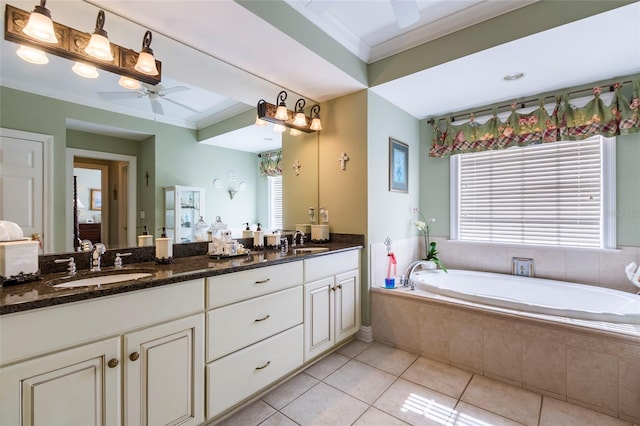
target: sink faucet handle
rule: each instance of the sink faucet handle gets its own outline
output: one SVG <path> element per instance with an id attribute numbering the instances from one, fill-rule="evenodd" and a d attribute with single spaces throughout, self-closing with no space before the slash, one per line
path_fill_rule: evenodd
<path id="1" fill-rule="evenodd" d="M 122 257 L 130 256 L 133 254 L 129 252 L 127 253 L 116 253 L 115 257 L 114 266 L 117 269 L 119 269 L 123 267 L 123 264 Z"/>
<path id="2" fill-rule="evenodd" d="M 57 263 L 66 263 L 68 264 L 67 268 L 67 272 L 72 276 L 76 274 L 76 265 L 75 261 L 73 257 L 68 257 L 70 258 L 60 259 L 55 259 L 54 262 Z"/>

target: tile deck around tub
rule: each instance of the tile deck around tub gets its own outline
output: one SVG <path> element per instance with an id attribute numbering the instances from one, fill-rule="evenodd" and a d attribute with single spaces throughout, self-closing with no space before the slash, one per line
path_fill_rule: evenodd
<path id="1" fill-rule="evenodd" d="M 513 386 L 375 342 L 370 344 L 355 340 L 318 362 L 220 423 L 224 425 L 245 426 L 291 425 L 364 426 L 368 425 L 385 426 L 403 425 L 486 426 L 519 425 L 558 426 L 590 425 L 597 426 L 632 426 L 631 423 L 575 405 Z"/>

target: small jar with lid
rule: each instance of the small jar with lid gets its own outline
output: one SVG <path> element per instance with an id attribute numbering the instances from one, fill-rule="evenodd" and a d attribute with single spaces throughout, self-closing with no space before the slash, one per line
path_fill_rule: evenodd
<path id="1" fill-rule="evenodd" d="M 202 216 L 201 215 L 199 219 L 194 226 L 194 240 L 197 241 L 207 241 L 208 239 L 207 233 L 208 229 L 208 226 L 205 221 L 204 221 Z"/>

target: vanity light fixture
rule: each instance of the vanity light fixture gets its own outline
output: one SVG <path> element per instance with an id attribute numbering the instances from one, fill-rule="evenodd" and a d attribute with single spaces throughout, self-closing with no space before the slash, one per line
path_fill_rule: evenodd
<path id="1" fill-rule="evenodd" d="M 301 98 L 296 102 L 295 111 L 287 110 L 284 101 L 287 96 L 286 91 L 281 91 L 278 96 L 277 101 L 280 105 L 271 104 L 262 99 L 257 102 L 257 112 L 256 125 L 264 125 L 264 122 L 269 122 L 274 124 L 274 131 L 279 132 L 284 132 L 287 128 L 291 129 L 290 135 L 296 136 L 302 132 L 311 133 L 317 131 L 322 130 L 322 127 L 319 115 L 320 110 L 320 106 L 316 104 L 311 108 L 309 116 L 305 115 L 304 110 L 305 100 Z M 286 114 L 278 115 L 278 111 L 283 112 L 283 107 Z"/>
<path id="2" fill-rule="evenodd" d="M 118 82 L 118 84 L 122 87 L 126 89 L 135 90 L 140 89 L 141 85 L 139 81 L 129 77 L 123 76 L 121 76 Z"/>
<path id="3" fill-rule="evenodd" d="M 99 10 L 95 30 L 92 35 L 50 20 L 51 13 L 45 8 L 46 0 L 41 0 L 32 13 L 7 4 L 5 8 L 5 16 L 4 39 L 21 45 L 17 52 L 19 57 L 32 63 L 43 64 L 47 63 L 46 54 L 50 54 L 110 72 L 155 86 L 161 82 L 161 63 L 155 60 L 151 47 L 151 31 L 146 31 L 143 41 L 142 51 L 138 53 L 130 49 L 109 42 L 104 27 L 104 12 Z M 35 49 L 39 52 L 27 49 Z"/>
<path id="4" fill-rule="evenodd" d="M 107 37 L 107 33 L 104 29 L 105 18 L 105 14 L 103 10 L 99 10 L 96 21 L 96 26 L 94 32 L 91 36 L 89 43 L 85 49 L 85 52 L 91 56 L 100 60 L 111 61 L 114 59 L 109 41 Z"/>
<path id="5" fill-rule="evenodd" d="M 46 7 L 46 0 L 41 0 L 40 5 L 36 5 L 34 9 L 29 16 L 28 21 L 22 30 L 25 34 L 42 42 L 56 44 L 58 43 L 58 39 L 55 33 L 50 11 Z"/>
<path id="6" fill-rule="evenodd" d="M 96 78 L 100 75 L 95 67 L 81 62 L 75 62 L 72 68 L 73 72 L 80 76 L 87 78 Z"/>

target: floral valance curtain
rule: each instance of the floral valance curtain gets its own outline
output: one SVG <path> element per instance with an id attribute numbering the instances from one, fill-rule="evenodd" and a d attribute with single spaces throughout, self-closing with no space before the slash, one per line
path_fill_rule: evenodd
<path id="1" fill-rule="evenodd" d="M 275 152 L 268 152 L 259 154 L 260 161 L 259 166 L 260 172 L 262 176 L 282 176 L 282 151 L 277 151 Z"/>
<path id="2" fill-rule="evenodd" d="M 568 94 L 562 94 L 556 98 L 556 105 L 550 115 L 545 108 L 542 100 L 538 109 L 526 114 L 516 112 L 517 104 L 511 104 L 512 111 L 505 121 L 500 120 L 495 111 L 492 118 L 482 124 L 475 122 L 472 114 L 469 122 L 455 126 L 450 119 L 434 121 L 434 137 L 429 155 L 433 157 L 445 157 L 455 154 L 507 148 L 513 146 L 524 146 L 532 144 L 562 141 L 581 140 L 595 135 L 612 136 L 636 133 L 640 133 L 640 79 L 632 82 L 631 101 L 622 94 L 622 85 L 618 83 L 613 85 L 615 92 L 611 104 L 607 105 L 600 99 L 601 89 L 597 87 L 593 89 L 594 97 L 582 108 L 571 104 Z"/>

